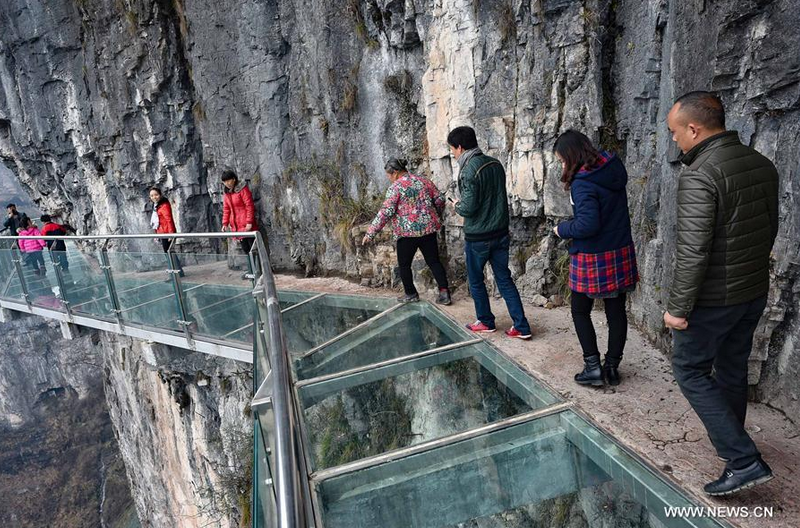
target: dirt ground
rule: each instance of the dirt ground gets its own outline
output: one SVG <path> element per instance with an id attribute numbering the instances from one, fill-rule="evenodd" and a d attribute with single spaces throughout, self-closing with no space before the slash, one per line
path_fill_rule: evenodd
<path id="1" fill-rule="evenodd" d="M 776 476 L 771 482 L 726 499 L 711 499 L 702 493 L 703 484 L 721 475 L 723 464 L 718 459 L 701 423 L 682 395 L 673 378 L 669 361 L 632 326 L 629 330 L 625 357 L 620 369 L 623 379 L 620 387 L 599 389 L 577 386 L 572 378 L 582 365 L 579 343 L 574 333 L 568 308 L 548 309 L 526 306 L 526 314 L 533 327 L 534 338 L 526 342 L 508 338 L 501 331 L 484 336 L 506 354 L 516 360 L 536 378 L 543 380 L 567 399 L 573 401 L 613 436 L 661 470 L 663 474 L 709 506 L 726 506 L 773 507 L 773 518 L 726 518 L 734 526 L 751 527 L 798 528 L 800 524 L 800 429 L 780 412 L 763 404 L 750 404 L 748 412 L 748 429 Z M 279 289 L 389 296 L 397 296 L 397 292 L 363 287 L 340 278 L 300 278 L 288 275 L 277 275 L 276 280 Z M 474 321 L 473 301 L 462 290 L 454 295 L 454 304 L 443 309 L 457 320 L 466 323 Z M 501 300 L 492 300 L 499 330 L 507 329 L 512 323 Z M 602 351 L 605 344 L 606 327 L 602 311 L 593 315 Z"/>

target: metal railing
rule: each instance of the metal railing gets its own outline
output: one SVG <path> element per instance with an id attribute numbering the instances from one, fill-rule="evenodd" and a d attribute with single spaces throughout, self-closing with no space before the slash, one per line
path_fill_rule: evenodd
<path id="1" fill-rule="evenodd" d="M 259 314 L 259 310 L 254 310 L 253 355 L 255 394 L 251 407 L 255 413 L 265 405 L 269 405 L 274 413 L 273 457 L 275 464 L 270 480 L 276 501 L 277 523 L 278 528 L 299 528 L 306 525 L 306 504 L 310 504 L 308 479 L 298 452 L 297 409 L 291 387 L 289 360 L 282 323 L 278 296 L 265 242 L 259 232 L 227 232 L 223 233 L 192 233 L 54 236 L 0 236 L 0 243 L 9 242 L 14 269 L 13 273 L 19 281 L 24 303 L 0 297 L 0 305 L 6 308 L 58 318 L 65 322 L 81 324 L 143 338 L 157 337 L 151 333 L 133 332 L 130 327 L 140 327 L 123 319 L 119 293 L 106 250 L 110 241 L 125 240 L 170 239 L 174 241 L 166 251 L 169 278 L 178 306 L 184 338 L 183 343 L 168 339 L 161 341 L 204 352 L 203 343 L 198 343 L 188 320 L 191 314 L 186 304 L 173 248 L 175 239 L 232 239 L 251 238 L 255 240 L 248 256 L 250 270 L 254 283 L 252 294 L 265 307 L 266 321 Z M 109 300 L 115 315 L 114 328 L 73 312 L 64 294 L 68 289 L 63 271 L 51 251 L 51 261 L 61 293 L 63 310 L 46 310 L 34 307 L 22 265 L 22 256 L 17 243 L 24 239 L 73 242 L 82 241 L 102 241 L 99 253 L 99 261 Z M 260 339 L 266 349 L 269 371 L 263 374 L 263 381 L 254 374 L 258 371 L 259 358 L 255 357 L 258 352 Z M 253 508 L 256 508 L 259 481 L 254 479 L 254 495 Z M 13 276 L 1 286 L 0 296 L 5 293 Z"/>

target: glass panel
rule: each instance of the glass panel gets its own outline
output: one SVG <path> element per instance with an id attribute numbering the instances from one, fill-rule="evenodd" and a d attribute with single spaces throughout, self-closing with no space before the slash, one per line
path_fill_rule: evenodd
<path id="1" fill-rule="evenodd" d="M 53 256 L 48 250 L 41 251 L 40 272 L 38 276 L 34 275 L 32 279 L 28 280 L 28 288 L 32 303 L 37 306 L 62 311 L 64 308 L 61 297 L 61 291 L 55 267 L 52 260 Z"/>
<path id="2" fill-rule="evenodd" d="M 130 323 L 145 325 L 182 332 L 183 328 L 178 322 L 181 318 L 180 310 L 171 276 L 166 272 L 168 265 L 165 253 L 109 252 L 107 255 L 112 274 L 123 321 Z"/>
<path id="3" fill-rule="evenodd" d="M 429 528 L 490 526 L 494 528 L 515 528 L 541 526 L 623 526 L 631 528 L 722 526 L 711 519 L 688 519 L 666 518 L 663 506 L 691 506 L 691 502 L 630 457 L 616 450 L 614 444 L 573 413 L 568 411 L 367 469 L 325 480 L 317 486 L 325 528 L 376 526 L 384 528 Z"/>
<path id="4" fill-rule="evenodd" d="M 531 379 L 524 386 L 509 375 L 493 360 L 501 359 L 487 353 L 489 346 L 481 344 L 467 346 L 404 362 L 309 385 L 299 389 L 314 470 L 328 468 L 467 430 L 556 403 L 557 398 Z M 513 386 L 506 385 L 495 373 L 515 382 Z"/>
<path id="5" fill-rule="evenodd" d="M 253 338 L 253 302 L 252 297 L 253 281 L 244 275 L 249 274 L 250 266 L 248 256 L 243 254 L 173 253 L 174 265 L 181 273 L 181 285 L 187 318 L 192 324 L 191 331 L 195 334 L 230 341 L 235 341 L 250 344 Z"/>
<path id="6" fill-rule="evenodd" d="M 261 432 L 258 417 L 254 422 L 255 467 L 253 472 L 256 503 L 253 507 L 254 511 L 254 528 L 273 528 L 277 526 L 277 512 L 276 503 L 272 481 L 271 464 L 266 454 L 265 439 Z"/>
<path id="7" fill-rule="evenodd" d="M 280 307 L 283 310 L 312 298 L 320 295 L 320 293 L 295 291 L 289 290 L 282 290 L 278 292 Z"/>
<path id="8" fill-rule="evenodd" d="M 308 356 L 296 359 L 295 366 L 297 379 L 307 379 L 339 372 L 428 350 L 466 340 L 471 337 L 442 317 L 435 308 L 423 303 L 413 303 L 404 306 L 386 315 L 370 325 L 355 332 Z"/>
<path id="9" fill-rule="evenodd" d="M 252 293 L 252 285 L 248 284 L 246 287 L 208 284 L 191 281 L 182 278 L 182 286 L 184 293 L 184 300 L 188 319 L 193 322 L 192 330 L 198 334 L 220 339 L 252 343 L 253 334 L 254 301 Z"/>
<path id="10" fill-rule="evenodd" d="M 288 311 L 283 316 L 283 326 L 285 331 L 288 350 L 290 354 L 299 355 L 311 349 L 352 328 L 396 304 L 393 300 L 360 296 L 334 295 L 326 295 Z"/>
<path id="11" fill-rule="evenodd" d="M 107 319 L 115 319 L 114 307 L 108 289 L 105 274 L 101 267 L 99 252 L 93 251 L 81 252 L 71 240 L 66 246 L 66 255 L 63 255 L 61 264 L 64 283 L 63 299 L 69 302 L 71 311 L 75 314 Z"/>
<path id="12" fill-rule="evenodd" d="M 267 314 L 266 303 L 261 300 L 254 302 L 255 306 L 256 322 L 253 341 L 254 347 L 254 371 L 253 375 L 254 381 L 254 391 L 258 390 L 270 369 L 270 360 L 268 356 L 267 325 Z M 259 332 L 262 328 L 264 332 Z"/>
<path id="13" fill-rule="evenodd" d="M 19 278 L 18 277 L 14 260 L 18 258 L 19 253 L 15 250 L 9 249 L 0 249 L 0 275 L 2 281 L 0 293 L 3 298 L 20 302 L 25 302 Z M 25 271 L 23 265 L 23 273 Z"/>
<path id="14" fill-rule="evenodd" d="M 175 265 L 177 269 L 183 271 L 183 276 L 188 281 L 195 284 L 201 284 L 224 285 L 242 289 L 252 289 L 253 282 L 251 278 L 247 277 L 251 272 L 251 264 L 248 256 L 241 253 L 230 254 L 224 253 L 187 253 L 172 251 L 175 258 Z"/>

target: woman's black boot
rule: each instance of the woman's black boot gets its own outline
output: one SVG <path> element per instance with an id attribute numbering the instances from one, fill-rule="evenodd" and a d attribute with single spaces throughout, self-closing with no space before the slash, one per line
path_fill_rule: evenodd
<path id="1" fill-rule="evenodd" d="M 584 370 L 580 373 L 575 375 L 575 381 L 579 384 L 583 385 L 600 386 L 604 385 L 603 376 L 600 363 L 600 355 L 595 355 L 593 356 L 584 356 Z"/>
<path id="2" fill-rule="evenodd" d="M 618 368 L 622 358 L 616 357 L 611 357 L 607 355 L 605 358 L 602 368 L 603 374 L 607 383 L 610 385 L 615 386 L 620 384 L 620 377 Z"/>

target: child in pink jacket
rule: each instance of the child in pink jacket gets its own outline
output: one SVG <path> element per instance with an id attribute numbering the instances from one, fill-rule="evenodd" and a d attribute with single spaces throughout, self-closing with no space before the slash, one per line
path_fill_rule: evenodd
<path id="1" fill-rule="evenodd" d="M 46 246 L 45 240 L 22 239 L 18 239 L 18 244 L 19 248 L 22 253 L 26 265 L 31 267 L 36 275 L 44 275 L 46 272 L 43 255 L 43 250 Z M 32 222 L 29 218 L 26 218 L 22 226 L 18 231 L 19 236 L 37 236 L 42 235 L 40 231 Z"/>

